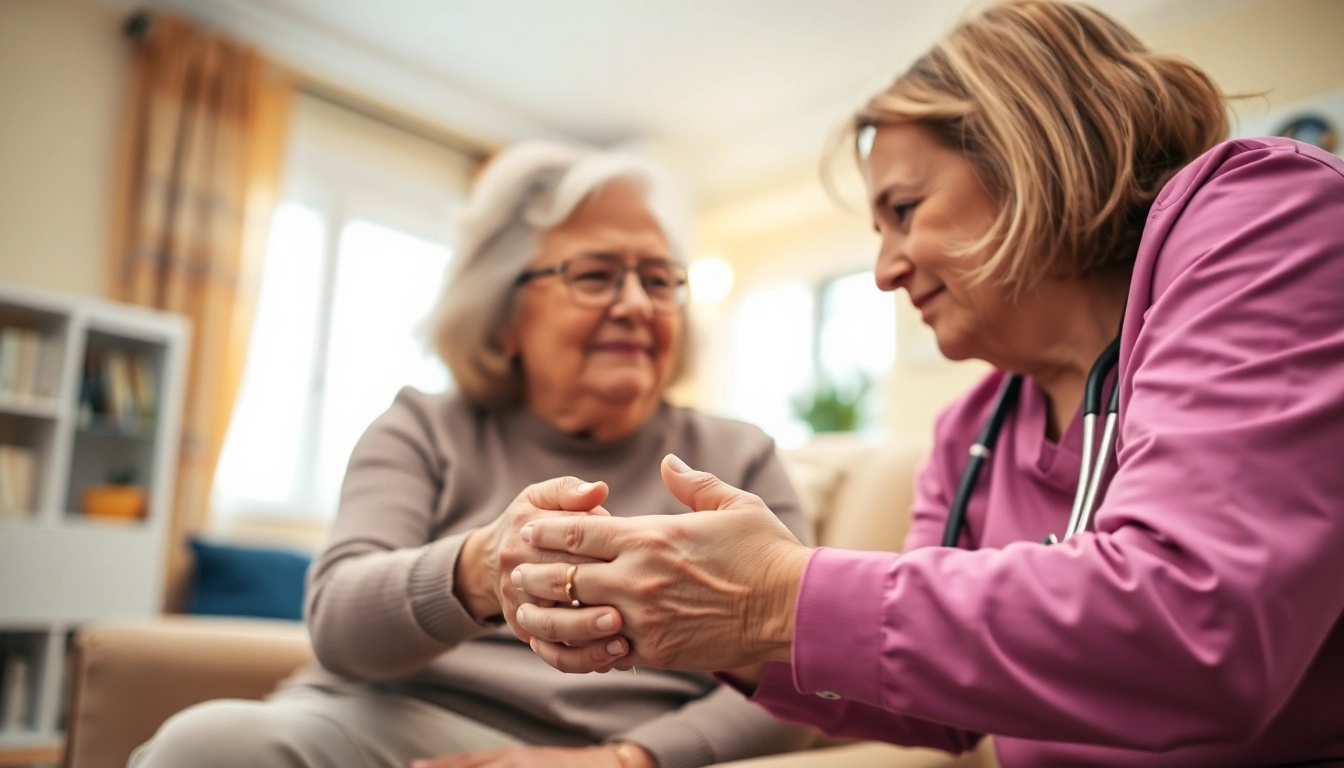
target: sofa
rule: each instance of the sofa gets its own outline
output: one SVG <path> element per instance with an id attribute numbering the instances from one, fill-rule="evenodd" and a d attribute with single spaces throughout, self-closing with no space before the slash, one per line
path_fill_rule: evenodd
<path id="1" fill-rule="evenodd" d="M 151 736 L 165 719 L 189 705 L 215 698 L 262 699 L 284 677 L 313 658 L 303 626 L 293 622 L 166 615 L 149 621 L 105 622 L 84 626 L 76 636 L 72 699 L 65 763 L 69 768 L 122 768 L 132 750 Z M 923 446 L 898 443 L 873 444 L 854 436 L 824 435 L 802 448 L 784 453 L 784 462 L 822 545 L 861 550 L 898 550 L 906 532 L 915 471 L 924 453 Z M 846 744 L 819 737 L 811 750 L 724 764 L 740 768 L 820 768 L 827 765 L 860 768 L 986 768 L 995 764 L 989 738 L 977 751 L 955 758 L 933 750 L 907 750 L 880 744 Z"/>

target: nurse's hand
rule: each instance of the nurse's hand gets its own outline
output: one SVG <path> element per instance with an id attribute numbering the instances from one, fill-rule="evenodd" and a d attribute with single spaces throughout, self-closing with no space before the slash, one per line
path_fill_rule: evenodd
<path id="1" fill-rule="evenodd" d="M 554 667 L 567 672 L 585 672 L 636 666 L 712 671 L 734 669 L 770 660 L 789 661 L 798 586 L 811 550 L 800 543 L 758 497 L 725 484 L 712 475 L 688 469 L 676 456 L 667 456 L 662 466 L 663 481 L 676 498 L 694 510 L 695 514 L 625 518 L 578 516 L 538 520 L 526 525 L 519 535 L 534 548 L 604 561 L 577 566 L 571 591 L 585 608 L 520 606 L 516 619 L 537 654 Z M 564 601 L 568 564 L 522 564 L 511 574 L 515 584 L 538 601 Z M 616 624 L 620 637 L 602 627 Z"/>

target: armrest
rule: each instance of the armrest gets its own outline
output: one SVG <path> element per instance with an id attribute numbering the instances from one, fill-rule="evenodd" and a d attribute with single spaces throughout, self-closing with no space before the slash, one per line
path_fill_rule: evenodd
<path id="1" fill-rule="evenodd" d="M 306 630 L 300 623 L 264 620 L 172 616 L 137 622 L 103 622 L 83 626 L 76 635 L 72 699 L 66 755 L 67 768 L 122 768 L 135 747 L 148 740 L 168 717 L 193 704 L 216 698 L 260 699 L 273 690 L 280 680 L 313 658 Z"/>

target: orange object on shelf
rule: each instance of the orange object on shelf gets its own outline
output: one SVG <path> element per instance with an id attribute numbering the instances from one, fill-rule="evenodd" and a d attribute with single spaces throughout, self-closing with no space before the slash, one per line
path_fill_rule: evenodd
<path id="1" fill-rule="evenodd" d="M 128 485 L 98 485 L 85 488 L 82 493 L 82 505 L 84 513 L 91 516 L 129 520 L 143 516 L 147 506 L 147 494 L 143 487 Z"/>

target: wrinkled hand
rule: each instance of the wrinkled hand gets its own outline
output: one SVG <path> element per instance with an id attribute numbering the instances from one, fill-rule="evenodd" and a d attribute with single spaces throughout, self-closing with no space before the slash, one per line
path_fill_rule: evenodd
<path id="1" fill-rule="evenodd" d="M 585 748 L 557 748 L 522 746 L 458 754 L 423 760 L 412 761 L 409 768 L 622 768 L 622 764 L 612 747 L 604 746 Z"/>
<path id="2" fill-rule="evenodd" d="M 704 671 L 736 669 L 771 660 L 788 661 L 792 641 L 793 615 L 799 581 L 811 550 L 800 543 L 758 497 L 728 485 L 708 473 L 690 470 L 675 456 L 667 456 L 662 467 L 663 480 L 673 495 L 695 514 L 628 518 L 577 516 L 536 520 L 519 533 L 533 548 L 604 561 L 579 566 L 573 582 L 576 597 L 590 607 L 575 610 L 546 606 L 545 602 L 563 599 L 568 565 L 523 563 L 512 573 L 516 584 L 536 599 L 532 605 L 520 605 L 515 618 L 538 655 L 562 672 L 585 672 L 638 665 Z M 604 631 L 598 622 L 609 615 L 623 638 Z"/>
<path id="3" fill-rule="evenodd" d="M 473 532 L 464 543 L 456 568 L 455 591 L 474 618 L 482 621 L 502 616 L 516 634 L 526 642 L 531 637 L 514 622 L 517 609 L 523 603 L 536 601 L 515 586 L 510 579 L 510 572 L 522 562 L 566 563 L 571 562 L 590 562 L 589 559 L 556 552 L 534 550 L 520 539 L 519 532 L 527 524 L 546 517 L 563 516 L 609 516 L 600 505 L 609 492 L 604 482 L 586 483 L 575 477 L 561 477 L 535 484 L 523 490 L 500 516 L 491 523 Z"/>

